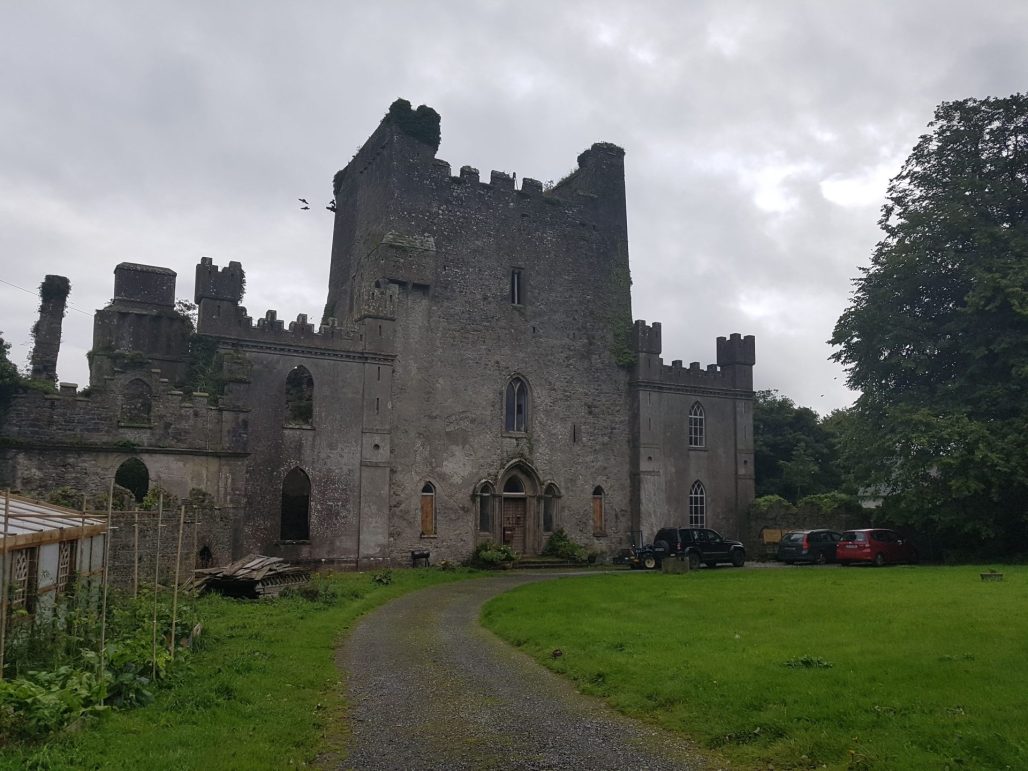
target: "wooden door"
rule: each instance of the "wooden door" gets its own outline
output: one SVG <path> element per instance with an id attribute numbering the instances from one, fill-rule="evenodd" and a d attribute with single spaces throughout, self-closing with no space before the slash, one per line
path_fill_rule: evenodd
<path id="1" fill-rule="evenodd" d="M 527 500 L 523 497 L 504 497 L 502 516 L 503 542 L 511 547 L 520 554 L 526 554 L 526 518 Z"/>

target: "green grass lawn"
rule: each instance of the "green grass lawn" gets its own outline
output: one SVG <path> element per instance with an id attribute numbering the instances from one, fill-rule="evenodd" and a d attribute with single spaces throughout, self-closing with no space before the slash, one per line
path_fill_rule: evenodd
<path id="1" fill-rule="evenodd" d="M 572 678 L 582 691 L 602 697 L 618 710 L 690 736 L 717 759 L 742 767 L 935 769 L 952 768 L 1028 768 L 1028 568 L 1006 567 L 1004 582 L 981 583 L 977 567 L 887 567 L 883 568 L 705 569 L 688 574 L 628 573 L 568 579 L 523 587 L 492 600 L 484 610 L 482 623 L 553 670 Z M 564 655 L 554 660 L 550 654 L 559 647 Z"/>
<path id="2" fill-rule="evenodd" d="M 0 748 L 0 768 L 93 769 L 279 769 L 309 764 L 320 752 L 338 750 L 346 738 L 340 677 L 333 656 L 342 634 L 360 615 L 388 600 L 418 588 L 468 577 L 469 571 L 393 570 L 391 585 L 376 585 L 369 574 L 338 574 L 328 579 L 337 596 L 334 602 L 312 602 L 297 598 L 268 601 L 236 601 L 208 595 L 195 601 L 206 624 L 201 647 L 179 670 L 170 686 L 159 691 L 153 704 L 138 709 L 112 713 L 77 730 L 64 732 L 43 744 Z"/>

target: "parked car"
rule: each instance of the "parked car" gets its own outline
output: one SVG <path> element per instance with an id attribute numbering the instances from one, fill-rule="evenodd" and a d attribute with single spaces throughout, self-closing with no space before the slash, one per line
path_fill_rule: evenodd
<path id="1" fill-rule="evenodd" d="M 909 540 L 893 530 L 876 528 L 845 531 L 836 547 L 836 559 L 843 567 L 855 562 L 865 562 L 880 566 L 889 563 L 915 563 L 919 560 L 917 550 Z"/>
<path id="2" fill-rule="evenodd" d="M 842 539 L 842 533 L 827 529 L 812 529 L 791 531 L 784 534 L 779 544 L 777 552 L 777 559 L 788 564 L 793 564 L 797 562 L 808 562 L 822 564 L 836 561 L 836 544 Z"/>
<path id="3" fill-rule="evenodd" d="M 745 550 L 741 542 L 724 538 L 716 531 L 705 528 L 664 528 L 657 531 L 653 544 L 635 550 L 630 562 L 632 568 L 654 569 L 660 566 L 663 559 L 672 558 L 688 560 L 691 569 L 697 569 L 701 563 L 713 568 L 720 563 L 726 563 L 741 568 L 745 562 Z"/>

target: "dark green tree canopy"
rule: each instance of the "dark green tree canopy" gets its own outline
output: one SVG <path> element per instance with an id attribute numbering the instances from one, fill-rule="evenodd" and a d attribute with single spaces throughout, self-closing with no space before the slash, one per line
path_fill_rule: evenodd
<path id="1" fill-rule="evenodd" d="M 833 433 L 825 428 L 817 413 L 807 407 L 799 407 L 790 399 L 773 390 L 764 390 L 756 392 L 754 403 L 754 435 L 756 490 L 757 496 L 778 495 L 795 503 L 802 496 L 836 490 L 841 482 Z"/>
<path id="2" fill-rule="evenodd" d="M 891 181 L 879 223 L 885 234 L 856 284 L 851 303 L 837 322 L 831 342 L 840 348 L 832 357 L 847 367 L 849 384 L 861 392 L 846 428 L 846 450 L 860 480 L 887 495 L 887 502 L 910 519 L 947 529 L 1024 535 L 1028 470 L 1028 169 L 1028 97 L 1019 94 L 1006 98 L 969 99 L 942 104 L 897 176 Z"/>

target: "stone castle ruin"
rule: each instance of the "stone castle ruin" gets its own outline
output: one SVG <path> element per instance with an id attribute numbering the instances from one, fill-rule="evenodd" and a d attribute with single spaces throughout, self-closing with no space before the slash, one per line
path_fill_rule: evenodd
<path id="1" fill-rule="evenodd" d="M 241 304 L 245 282 L 242 265 L 202 259 L 195 272 L 196 326 L 175 308 L 176 274 L 165 268 L 123 262 L 115 268 L 114 300 L 95 315 L 88 394 L 64 382 L 54 394 L 31 391 L 14 395 L 0 421 L 0 484 L 33 495 L 65 486 L 87 494 L 103 493 L 128 464 L 139 493 L 154 483 L 181 497 L 202 489 L 217 505 L 221 524 L 204 535 L 205 560 L 221 563 L 253 551 L 294 560 L 343 565 L 408 564 L 413 550 L 430 550 L 434 559 L 463 560 L 483 540 L 507 543 L 522 554 L 537 554 L 558 527 L 591 549 L 610 554 L 669 525 L 705 525 L 736 536 L 754 492 L 752 418 L 754 337 L 719 337 L 716 364 L 663 363 L 660 323 L 632 322 L 623 151 L 612 144 L 595 144 L 579 156 L 577 169 L 554 187 L 493 171 L 487 183 L 467 165 L 456 174 L 438 158 L 439 116 L 399 100 L 334 182 L 336 204 L 327 304 L 317 324 L 304 314 L 285 324 L 272 310 L 255 320 Z M 31 365 L 33 377 L 54 382 L 64 300 L 59 291 L 41 307 Z"/>

